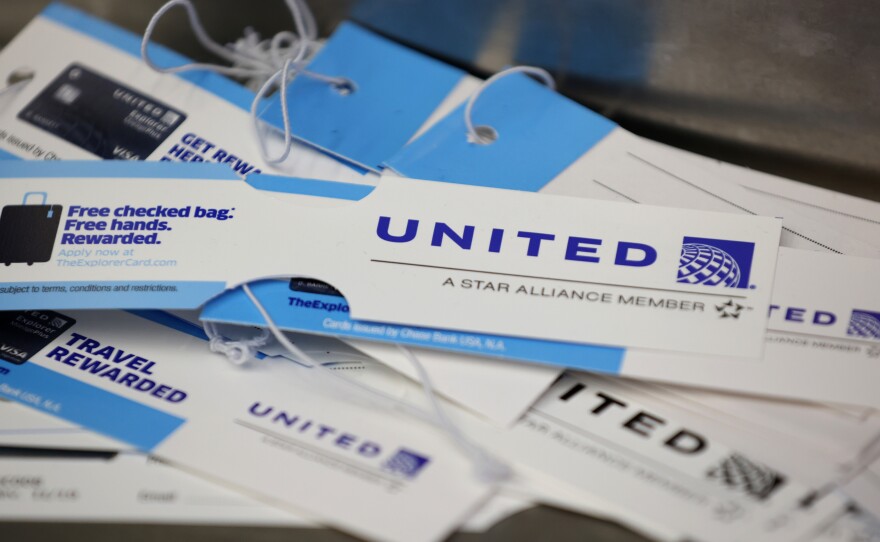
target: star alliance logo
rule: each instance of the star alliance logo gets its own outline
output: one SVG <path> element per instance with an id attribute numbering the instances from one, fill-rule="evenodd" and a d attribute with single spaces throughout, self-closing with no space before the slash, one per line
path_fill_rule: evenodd
<path id="1" fill-rule="evenodd" d="M 755 243 L 737 241 L 692 237 L 684 237 L 681 253 L 677 278 L 678 283 L 735 288 L 750 288 L 749 280 L 754 252 Z"/>
<path id="2" fill-rule="evenodd" d="M 716 309 L 720 314 L 720 318 L 731 318 L 738 319 L 741 313 L 745 307 L 738 303 L 736 303 L 731 299 L 725 303 L 720 305 L 716 305 Z"/>

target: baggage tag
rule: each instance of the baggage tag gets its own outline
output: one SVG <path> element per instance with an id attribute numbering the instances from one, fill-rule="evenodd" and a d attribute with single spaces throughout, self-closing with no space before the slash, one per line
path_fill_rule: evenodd
<path id="1" fill-rule="evenodd" d="M 810 447 L 799 447 L 798 461 L 793 465 L 785 436 L 737 422 L 718 412 L 692 411 L 656 399 L 636 383 L 587 374 L 565 376 L 510 430 L 483 431 L 483 443 L 492 450 L 504 450 L 511 460 L 541 471 L 589 496 L 597 494 L 619 508 L 615 519 L 626 522 L 653 521 L 682 533 L 676 539 L 715 540 L 796 540 L 845 508 L 848 503 L 834 494 L 804 506 L 820 479 L 812 475 L 811 468 L 824 464 L 825 458 Z"/>
<path id="2" fill-rule="evenodd" d="M 725 163 L 719 163 L 718 167 L 720 176 L 730 182 L 738 184 L 749 190 L 777 201 L 794 206 L 802 213 L 820 222 L 825 223 L 847 236 L 855 237 L 876 246 L 880 245 L 880 203 L 843 193 Z M 710 160 L 703 158 L 704 163 Z"/>
<path id="3" fill-rule="evenodd" d="M 405 177 L 619 201 L 628 201 L 663 206 L 784 217 L 783 246 L 859 256 L 880 257 L 880 250 L 856 239 L 836 235 L 823 224 L 804 216 L 786 205 L 772 202 L 722 180 L 698 166 L 682 160 L 679 152 L 667 151 L 665 146 L 635 136 L 601 116 L 571 101 L 521 74 L 511 74 L 488 85 L 473 106 L 473 123 L 496 130 L 497 140 L 484 144 L 468 142 L 464 103 L 439 121 L 386 162 L 387 169 Z"/>
<path id="4" fill-rule="evenodd" d="M 298 143 L 285 162 L 275 165 L 263 161 L 249 110 L 255 93 L 229 79 L 209 71 L 160 74 L 144 64 L 140 56 L 141 37 L 73 8 L 57 3 L 51 4 L 0 52 L 0 79 L 15 79 L 0 105 L 0 158 L 20 158 L 32 160 L 86 160 L 90 159 L 222 163 L 241 176 L 263 171 L 372 184 L 374 179 L 309 146 Z M 150 44 L 150 58 L 163 65 L 180 65 L 190 60 L 160 45 Z M 266 130 L 271 154 L 284 144 L 272 128 Z"/>
<path id="5" fill-rule="evenodd" d="M 462 71 L 383 38 L 352 23 L 342 23 L 305 69 L 326 76 L 344 77 L 351 82 L 347 85 L 334 85 L 308 77 L 297 77 L 290 83 L 286 97 L 275 95 L 267 99 L 261 118 L 279 129 L 284 129 L 281 100 L 286 99 L 293 134 L 322 150 L 371 171 L 378 172 L 382 163 L 406 144 L 444 100 L 467 75 Z"/>
<path id="6" fill-rule="evenodd" d="M 53 457 L 7 454 L 0 459 L 0 478 L 5 479 L 8 498 L 0 511 L 0 521 L 89 522 L 130 526 L 147 523 L 160 523 L 166 534 L 173 538 L 184 533 L 191 525 L 226 525 L 241 529 L 257 526 L 302 529 L 289 534 L 306 534 L 322 529 L 320 523 L 303 515 L 278 509 L 245 495 L 199 478 L 147 455 L 136 453 L 121 453 L 108 457 L 103 453 L 70 455 L 62 450 Z M 531 501 L 503 494 L 494 496 L 459 528 L 466 532 L 484 532 L 517 513 L 533 506 Z M 17 414 L 36 412 L 13 404 Z M 97 440 L 99 435 L 90 433 Z"/>
<path id="7" fill-rule="evenodd" d="M 326 285 L 297 281 L 268 281 L 253 285 L 253 292 L 280 326 L 288 330 L 339 336 L 374 357 L 399 368 L 399 354 L 390 346 L 397 342 L 424 349 L 419 358 L 448 362 L 440 371 L 450 371 L 449 362 L 486 364 L 492 358 L 593 371 L 688 385 L 798 399 L 880 407 L 880 399 L 871 386 L 880 375 L 875 360 L 880 358 L 876 320 L 880 322 L 880 299 L 875 299 L 872 277 L 880 273 L 880 263 L 872 259 L 847 257 L 782 247 L 779 252 L 763 360 L 746 362 L 719 356 L 691 356 L 634 348 L 625 349 L 446 330 L 372 324 L 352 318 L 342 293 Z M 242 291 L 233 290 L 207 303 L 201 317 L 206 320 L 259 326 L 264 322 Z M 335 182 L 285 183 L 285 188 L 331 204 L 335 200 L 360 199 L 370 189 Z M 484 403 L 470 394 L 471 384 L 478 381 L 491 386 L 493 379 L 492 371 L 463 369 L 459 374 L 467 374 L 469 385 L 437 385 L 440 391 L 482 412 L 487 412 Z M 271 176 L 252 177 L 253 186 L 272 191 Z M 719 314 L 736 312 L 736 306 L 720 303 L 712 306 Z M 480 283 L 479 278 L 469 281 L 470 288 L 497 288 L 490 280 Z M 522 397 L 541 390 L 520 388 Z M 493 419 L 504 423 L 505 414 L 496 413 Z M 842 363 L 849 369 L 843 374 L 838 370 Z M 509 408 L 502 411 L 508 415 L 517 409 Z"/>
<path id="8" fill-rule="evenodd" d="M 495 335 L 755 357 L 760 354 L 778 245 L 778 219 L 677 210 L 390 177 L 356 201 L 332 200 L 293 192 L 300 180 L 268 178 L 290 193 L 277 195 L 254 187 L 261 178 L 241 184 L 227 169 L 203 165 L 117 162 L 9 163 L 4 170 L 4 204 L 37 187 L 49 193 L 65 214 L 49 262 L 29 267 L 19 264 L 0 272 L 7 308 L 195 308 L 231 287 L 265 278 L 298 276 L 326 281 L 344 294 L 354 319 Z M 700 251 L 712 246 L 728 255 L 699 270 Z M 729 302 L 743 306 L 736 317 L 721 315 L 714 306 Z M 679 258 L 684 246 L 695 255 L 683 268 Z M 313 188 L 330 184 L 312 180 L 302 183 Z M 263 231 L 276 231 L 271 238 L 253 235 Z"/>
<path id="9" fill-rule="evenodd" d="M 491 494 L 493 487 L 474 478 L 471 461 L 444 435 L 429 424 L 408 416 L 389 416 L 382 409 L 351 402 L 348 397 L 335 397 L 309 378 L 310 371 L 284 358 L 266 358 L 257 370 L 243 370 L 211 352 L 203 339 L 186 327 L 173 327 L 123 311 L 85 311 L 60 313 L 74 325 L 31 354 L 23 365 L 0 364 L 0 396 L 129 444 L 164 461 L 284 510 L 307 512 L 321 522 L 370 539 L 430 542 L 447 536 Z M 386 369 L 383 390 L 388 393 L 405 386 L 409 393 L 420 393 L 416 385 Z M 302 491 L 303 487 L 321 487 L 321 492 Z M 420 521 L 400 521 L 401 517 L 417 517 Z"/>

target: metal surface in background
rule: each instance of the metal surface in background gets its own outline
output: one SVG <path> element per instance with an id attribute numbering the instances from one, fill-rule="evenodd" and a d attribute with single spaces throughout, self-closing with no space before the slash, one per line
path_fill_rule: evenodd
<path id="1" fill-rule="evenodd" d="M 349 17 L 383 34 L 484 76 L 511 64 L 535 64 L 547 68 L 558 78 L 561 92 L 589 106 L 636 133 L 709 156 L 880 201 L 880 1 L 860 0 L 842 3 L 831 0 L 741 0 L 733 3 L 690 0 L 324 0 L 311 2 L 323 35 L 329 34 L 339 21 Z M 210 32 L 220 41 L 233 41 L 247 24 L 268 35 L 293 26 L 282 0 L 195 0 Z M 72 4 L 139 33 L 162 0 L 68 0 Z M 193 38 L 181 12 L 169 16 L 156 33 L 157 40 L 195 58 L 208 59 Z M 4 0 L 0 29 L 0 44 L 9 40 L 48 1 Z"/>
<path id="2" fill-rule="evenodd" d="M 165 542 L 181 540 L 189 542 L 291 542 L 356 542 L 360 540 L 341 532 L 325 529 L 225 526 L 151 525 L 75 523 L 53 523 L 9 522 L 0 524 L 5 539 L 33 542 L 56 542 L 60 540 L 87 540 L 91 542 Z M 521 512 L 503 520 L 484 533 L 458 533 L 449 538 L 447 542 L 515 542 L 520 541 L 589 542 L 651 542 L 612 523 L 555 509 L 539 507 Z"/>
<path id="3" fill-rule="evenodd" d="M 880 2 L 866 0 L 841 3 L 828 0 L 742 0 L 735 2 L 708 2 L 701 0 L 450 0 L 361 0 L 351 7 L 354 18 L 393 37 L 451 59 L 479 73 L 491 73 L 509 64 L 535 64 L 549 69 L 559 80 L 561 92 L 586 104 L 637 133 L 710 156 L 862 196 L 880 199 Z"/>

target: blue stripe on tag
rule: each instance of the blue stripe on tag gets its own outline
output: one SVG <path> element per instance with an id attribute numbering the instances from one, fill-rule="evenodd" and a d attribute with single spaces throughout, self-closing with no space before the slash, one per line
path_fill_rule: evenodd
<path id="1" fill-rule="evenodd" d="M 141 37 L 62 3 L 52 3 L 42 11 L 41 16 L 114 47 L 135 57 L 140 58 Z M 254 96 L 253 92 L 225 77 L 215 73 L 206 71 L 192 71 L 180 73 L 175 75 L 218 96 L 244 110 L 249 112 Z M 192 60 L 158 44 L 150 43 L 150 56 L 156 64 L 162 66 L 174 66 L 191 63 Z"/>
<path id="2" fill-rule="evenodd" d="M 330 198 L 356 201 L 362 199 L 373 191 L 374 187 L 365 185 L 310 179 L 287 177 L 264 174 L 255 174 L 247 177 L 245 181 L 253 187 L 260 190 Z"/>
<path id="3" fill-rule="evenodd" d="M 383 38 L 351 23 L 342 23 L 307 67 L 310 72 L 350 79 L 356 87 L 353 93 L 343 95 L 325 82 L 302 76 L 295 78 L 288 89 L 289 114 L 295 135 L 332 154 L 343 157 L 375 172 L 381 163 L 403 147 L 463 77 L 462 71 Z M 275 95 L 266 100 L 267 105 L 260 116 L 279 129 L 284 129 L 279 95 Z"/>
<path id="4" fill-rule="evenodd" d="M 21 158 L 7 151 L 0 149 L 0 160 L 21 160 Z M 4 164 L 3 168 L 0 171 L 1 176 L 5 170 L 10 164 Z"/>
<path id="5" fill-rule="evenodd" d="M 14 295 L 6 294 L 3 298 L 3 310 L 25 310 L 37 308 L 66 309 L 116 309 L 120 307 L 135 309 L 141 308 L 194 309 L 226 289 L 225 283 L 218 281 L 93 281 L 22 282 L 18 283 L 0 282 L 0 287 L 27 288 L 23 293 Z M 131 287 L 144 286 L 158 287 L 158 291 L 132 291 Z M 32 293 L 31 288 L 39 291 Z M 81 287 L 80 291 L 73 290 Z M 57 289 L 64 288 L 64 292 Z"/>
<path id="6" fill-rule="evenodd" d="M 413 178 L 536 192 L 617 127 L 613 122 L 566 98 L 524 75 L 516 74 L 499 80 L 484 91 L 474 106 L 473 115 L 474 125 L 491 125 L 498 133 L 498 139 L 490 144 L 484 145 L 467 142 L 463 104 L 386 162 L 387 166 L 405 176 Z"/>
<path id="7" fill-rule="evenodd" d="M 286 330 L 410 345 L 420 347 L 587 370 L 618 374 L 626 349 L 619 348 L 445 330 L 441 330 L 353 320 L 348 316 L 347 303 L 342 297 L 291 291 L 285 281 L 262 281 L 251 285 L 251 289 L 279 327 Z M 244 325 L 265 326 L 265 322 L 255 306 L 241 289 L 237 288 L 211 300 L 205 307 L 200 317 L 205 320 Z"/>
<path id="8" fill-rule="evenodd" d="M 25 405 L 130 444 L 147 452 L 154 448 L 184 423 L 184 419 L 144 405 L 135 401 L 121 397 L 97 387 L 84 383 L 60 373 L 29 362 L 16 366 L 0 363 L 5 370 L 0 372 L 0 395 Z"/>
<path id="9" fill-rule="evenodd" d="M 220 181 L 238 181 L 242 178 L 224 164 L 202 162 L 196 163 L 164 161 L 150 162 L 144 161 L 92 160 L 66 161 L 30 161 L 19 160 L 6 163 L 0 169 L 0 178 L 117 178 L 121 181 L 129 179 L 140 179 L 147 178 Z"/>
<path id="10" fill-rule="evenodd" d="M 190 322 L 165 311 L 142 309 L 140 310 L 127 310 L 126 312 L 152 322 L 186 334 L 198 339 L 207 341 L 209 339 L 203 328 Z"/>

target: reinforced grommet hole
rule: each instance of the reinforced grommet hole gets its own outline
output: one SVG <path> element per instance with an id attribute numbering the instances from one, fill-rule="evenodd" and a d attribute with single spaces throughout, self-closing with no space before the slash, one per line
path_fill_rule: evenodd
<path id="1" fill-rule="evenodd" d="M 343 96 L 347 96 L 354 93 L 357 89 L 357 88 L 354 82 L 350 80 L 345 80 L 343 81 L 331 84 L 331 87 L 334 91 Z"/>
<path id="2" fill-rule="evenodd" d="M 499 135 L 497 131 L 493 127 L 486 125 L 475 126 L 474 131 L 477 137 L 469 137 L 471 143 L 486 145 L 494 143 L 498 139 Z"/>
<path id="3" fill-rule="evenodd" d="M 35 75 L 35 73 L 32 69 L 28 68 L 18 68 L 9 74 L 6 81 L 7 85 L 11 86 L 15 84 L 33 79 Z"/>

